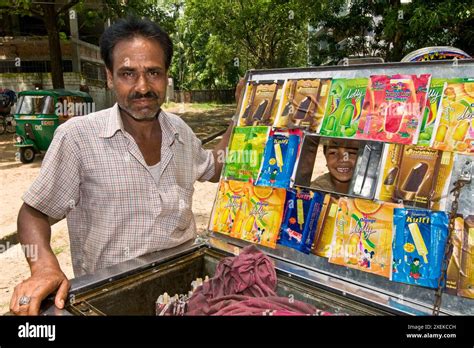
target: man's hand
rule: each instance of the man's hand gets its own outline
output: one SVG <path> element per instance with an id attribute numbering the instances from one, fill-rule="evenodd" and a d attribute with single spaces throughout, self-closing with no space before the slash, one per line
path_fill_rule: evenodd
<path id="1" fill-rule="evenodd" d="M 57 290 L 54 303 L 59 309 L 63 309 L 69 288 L 70 288 L 70 282 L 62 271 L 56 267 L 45 267 L 32 272 L 32 276 L 16 286 L 10 303 L 10 311 L 17 315 L 38 315 L 41 303 L 47 296 Z M 20 300 L 23 296 L 23 302 L 28 302 L 29 297 L 29 303 L 20 305 Z"/>

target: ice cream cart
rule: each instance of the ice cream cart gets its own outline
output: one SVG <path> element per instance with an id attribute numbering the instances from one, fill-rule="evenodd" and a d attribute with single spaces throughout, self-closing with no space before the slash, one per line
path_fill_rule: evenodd
<path id="1" fill-rule="evenodd" d="M 278 294 L 295 298 L 336 314 L 359 315 L 432 315 L 437 303 L 436 315 L 474 315 L 474 299 L 436 286 L 429 287 L 415 276 L 417 263 L 427 264 L 434 252 L 418 226 L 410 225 L 411 243 L 404 242 L 405 250 L 399 259 L 395 259 L 393 217 L 380 223 L 390 236 L 385 241 L 370 239 L 376 232 L 366 229 L 362 233 L 366 238 L 355 243 L 356 251 L 368 254 L 367 258 L 348 267 L 347 260 L 341 263 L 317 249 L 327 222 L 320 210 L 319 218 L 297 214 L 304 206 L 297 190 L 294 207 L 282 204 L 280 215 L 270 222 L 261 216 L 250 219 L 252 199 L 248 198 L 248 205 L 232 215 L 218 197 L 238 175 L 249 176 L 253 192 L 262 202 L 269 198 L 258 187 L 259 179 L 271 186 L 279 183 L 277 174 L 284 172 L 286 160 L 283 142 L 257 144 L 259 137 L 250 139 L 245 130 L 234 130 L 234 138 L 243 140 L 235 146 L 255 152 L 258 145 L 262 149 L 258 162 L 253 164 L 259 174 L 252 181 L 251 168 L 232 167 L 228 159 L 216 198 L 208 235 L 175 248 L 146 255 L 72 280 L 68 304 L 63 311 L 46 302 L 43 307 L 43 315 L 154 315 L 156 298 L 163 293 L 186 293 L 192 280 L 200 277 L 213 276 L 218 262 L 229 255 L 237 255 L 244 246 L 255 242 L 274 262 L 278 277 Z M 313 184 L 321 181 L 324 174 L 315 171 L 316 164 L 329 157 L 334 146 L 354 149 L 353 165 L 336 167 L 341 175 L 353 172 L 347 185 L 334 185 L 322 190 L 323 195 L 337 197 L 339 203 L 326 202 L 326 215 L 334 215 L 333 230 L 342 224 L 339 215 L 354 204 L 358 211 L 365 211 L 365 215 L 356 219 L 363 224 L 374 216 L 369 202 L 384 201 L 384 194 L 390 191 L 392 210 L 401 213 L 405 207 L 443 214 L 446 224 L 453 206 L 450 183 L 464 180 L 459 190 L 457 213 L 473 216 L 471 185 L 472 166 L 466 165 L 474 156 L 470 151 L 469 134 L 472 130 L 473 104 L 467 104 L 468 111 L 460 121 L 463 128 L 450 131 L 436 115 L 417 126 L 412 118 L 405 122 L 400 114 L 400 101 L 385 108 L 385 117 L 392 119 L 381 126 L 377 124 L 375 115 L 366 112 L 365 119 L 353 127 L 354 115 L 369 107 L 367 100 L 345 105 L 342 100 L 331 99 L 331 93 L 339 93 L 335 82 L 359 83 L 359 79 L 372 80 L 371 91 L 377 93 L 377 86 L 385 80 L 373 76 L 389 76 L 398 81 L 390 80 L 390 92 L 398 97 L 404 94 L 415 96 L 424 88 L 404 89 L 403 78 L 397 75 L 428 76 L 432 79 L 474 78 L 474 61 L 469 60 L 410 63 L 383 63 L 370 65 L 334 66 L 294 69 L 253 70 L 247 73 L 247 86 L 237 108 L 236 123 L 243 128 L 257 128 L 265 125 L 274 140 L 280 136 L 272 126 L 286 116 L 294 121 L 291 129 L 299 130 L 300 144 L 297 156 L 287 174 L 287 189 L 318 191 Z M 411 264 L 410 276 L 416 280 L 414 284 L 395 280 L 394 274 L 404 261 Z M 311 221 L 313 225 L 307 229 L 313 236 L 308 250 L 291 247 L 291 243 L 304 243 L 303 226 Z M 453 148 L 431 150 L 433 142 L 442 140 L 446 135 L 454 140 Z M 377 242 L 387 246 L 387 256 L 378 271 L 374 269 L 382 250 L 373 248 Z M 469 261 L 470 252 L 454 239 L 449 243 L 454 246 L 453 256 L 464 253 Z M 442 247 L 439 269 L 449 273 L 445 251 L 446 242 Z M 414 150 L 410 147 L 424 140 L 428 142 L 423 149 Z M 464 273 L 472 271 L 472 265 L 456 264 Z M 273 245 L 266 234 L 272 229 L 277 230 Z M 269 164 L 265 164 L 264 151 L 273 151 Z M 293 221 L 284 219 L 290 208 L 295 211 Z M 340 105 L 343 109 L 338 117 L 328 118 Z M 326 245 L 336 246 L 337 236 L 332 235 Z M 328 95 L 323 106 L 314 92 L 320 97 L 323 92 Z M 283 237 L 280 233 L 286 233 L 290 244 L 279 243 Z M 415 155 L 424 160 L 415 163 L 409 162 Z M 440 93 L 450 97 L 445 85 Z M 465 162 L 455 161 L 460 152 Z M 356 138 L 357 134 L 366 132 L 366 138 Z M 469 226 L 464 234 L 471 240 Z M 415 251 L 418 257 L 405 256 Z M 378 98 L 372 97 L 372 108 Z M 261 130 L 255 129 L 250 134 L 256 134 Z M 363 95 L 354 93 L 352 99 Z M 290 229 L 290 222 L 298 227 Z M 379 128 L 378 138 L 373 133 Z M 397 163 L 390 167 L 391 159 Z M 310 123 L 319 118 L 318 124 Z M 451 232 L 447 237 L 453 239 Z"/>

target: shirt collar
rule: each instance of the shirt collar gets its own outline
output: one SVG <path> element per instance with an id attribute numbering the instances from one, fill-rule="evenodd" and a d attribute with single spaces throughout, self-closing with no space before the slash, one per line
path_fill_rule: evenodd
<path id="1" fill-rule="evenodd" d="M 118 105 L 116 102 L 110 110 L 105 127 L 100 134 L 100 137 L 106 138 L 110 138 L 115 135 L 116 132 L 120 130 L 123 134 L 125 132 L 122 119 L 121 118 Z M 184 143 L 182 136 L 177 130 L 170 120 L 168 115 L 162 109 L 158 117 L 162 130 L 163 142 L 170 146 L 177 140 L 182 143 Z"/>

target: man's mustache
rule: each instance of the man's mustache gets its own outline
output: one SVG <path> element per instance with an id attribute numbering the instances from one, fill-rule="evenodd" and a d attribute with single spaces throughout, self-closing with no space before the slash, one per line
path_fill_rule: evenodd
<path id="1" fill-rule="evenodd" d="M 140 99 L 144 98 L 149 99 L 158 99 L 159 97 L 155 92 L 151 91 L 148 92 L 144 94 L 137 92 L 135 92 L 129 95 L 128 98 L 130 100 Z"/>

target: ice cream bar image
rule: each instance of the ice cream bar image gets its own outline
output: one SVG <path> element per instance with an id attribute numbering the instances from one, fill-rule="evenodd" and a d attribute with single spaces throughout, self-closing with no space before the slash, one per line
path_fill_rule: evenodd
<path id="1" fill-rule="evenodd" d="M 398 132 L 399 129 L 403 118 L 403 113 L 404 105 L 400 103 L 392 103 L 394 104 L 389 104 L 386 111 L 385 120 L 385 130 L 389 133 L 394 133 Z"/>
<path id="2" fill-rule="evenodd" d="M 242 118 L 247 118 L 249 116 L 251 105 L 249 104 L 245 109 L 242 115 Z"/>
<path id="3" fill-rule="evenodd" d="M 389 186 L 394 185 L 395 182 L 398 174 L 399 168 L 397 167 L 392 167 L 389 171 L 386 176 L 383 184 Z"/>
<path id="4" fill-rule="evenodd" d="M 410 223 L 408 226 L 416 247 L 416 249 L 419 255 L 423 257 L 424 263 L 428 263 L 428 259 L 427 258 L 428 252 L 427 248 L 420 231 L 417 223 Z"/>
<path id="5" fill-rule="evenodd" d="M 285 105 L 285 106 L 281 114 L 281 116 L 288 116 L 288 115 L 290 111 L 291 105 L 293 103 L 289 102 Z"/>
<path id="6" fill-rule="evenodd" d="M 440 125 L 438 128 L 435 138 L 435 141 L 443 143 L 445 140 L 446 135 L 447 133 L 448 127 L 445 125 Z"/>
<path id="7" fill-rule="evenodd" d="M 304 218 L 304 213 L 303 202 L 301 199 L 297 199 L 297 221 L 300 226 L 300 230 L 303 230 Z"/>
<path id="8" fill-rule="evenodd" d="M 469 128 L 470 124 L 471 123 L 467 120 L 462 120 L 461 123 L 460 121 L 454 131 L 453 136 L 453 140 L 458 141 L 463 141 Z"/>
<path id="9" fill-rule="evenodd" d="M 282 172 L 283 160 L 281 148 L 281 145 L 279 144 L 274 144 L 275 155 L 276 157 L 277 165 L 279 168 L 280 172 Z"/>
<path id="10" fill-rule="evenodd" d="M 266 99 L 262 101 L 257 108 L 253 116 L 253 120 L 261 120 L 266 109 L 269 101 Z"/>
<path id="11" fill-rule="evenodd" d="M 355 107 L 351 104 L 347 104 L 349 105 L 346 105 L 342 112 L 341 117 L 340 123 L 341 125 L 346 127 L 350 126 Z"/>
<path id="12" fill-rule="evenodd" d="M 253 229 L 255 220 L 255 216 L 254 215 L 250 215 L 248 218 L 244 227 L 244 230 L 242 234 L 243 238 L 248 238 L 247 235 L 251 234 L 251 233 Z"/>
<path id="13" fill-rule="evenodd" d="M 308 111 L 312 101 L 310 97 L 308 95 L 307 97 L 303 99 L 301 103 L 299 105 L 294 116 L 294 119 L 304 119 L 307 112 Z"/>
<path id="14" fill-rule="evenodd" d="M 429 167 L 427 163 L 423 162 L 421 162 L 411 169 L 411 170 L 405 181 L 404 185 L 402 189 L 407 192 L 412 193 L 416 193 L 419 189 L 427 172 Z"/>

